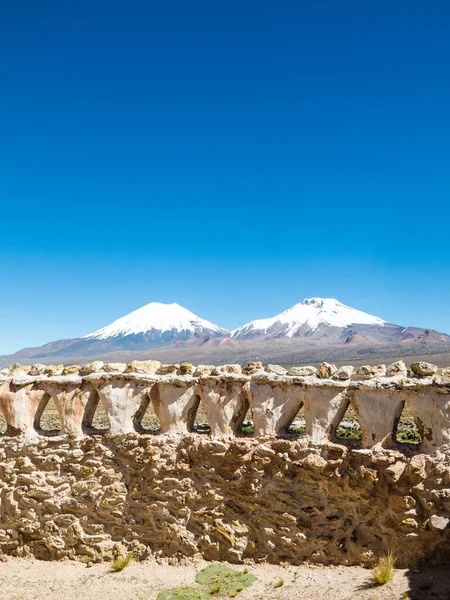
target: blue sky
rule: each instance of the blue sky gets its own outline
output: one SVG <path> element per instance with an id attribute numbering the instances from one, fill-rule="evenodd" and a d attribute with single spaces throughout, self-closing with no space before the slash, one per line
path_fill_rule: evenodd
<path id="1" fill-rule="evenodd" d="M 330 296 L 395 323 L 428 327 L 450 333 L 450 4 L 446 1 L 382 0 L 372 3 L 357 1 L 170 1 L 2 1 L 0 9 L 0 224 L 0 354 L 56 339 L 81 336 L 151 301 L 177 302 L 223 327 L 232 328 L 254 318 L 270 316 L 309 296 Z"/>

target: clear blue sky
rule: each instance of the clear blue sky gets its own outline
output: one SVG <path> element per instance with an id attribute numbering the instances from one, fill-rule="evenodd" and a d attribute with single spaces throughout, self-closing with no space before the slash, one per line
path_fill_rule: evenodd
<path id="1" fill-rule="evenodd" d="M 83 335 L 151 301 L 178 302 L 203 317 L 230 329 L 254 318 L 270 316 L 309 296 L 329 296 L 398 324 L 423 326 L 450 332 L 450 7 L 449 1 L 390 0 L 191 1 L 3 0 L 0 7 L 0 354 L 52 340 Z"/>

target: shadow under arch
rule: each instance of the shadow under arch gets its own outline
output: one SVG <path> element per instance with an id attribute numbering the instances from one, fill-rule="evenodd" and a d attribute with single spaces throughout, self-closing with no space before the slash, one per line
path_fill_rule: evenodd
<path id="1" fill-rule="evenodd" d="M 103 435 L 108 432 L 110 425 L 108 415 L 102 403 L 97 390 L 92 389 L 87 403 L 84 412 L 82 423 L 82 429 L 84 434 L 89 435 Z"/>
<path id="2" fill-rule="evenodd" d="M 54 400 L 50 394 L 45 393 L 38 406 L 34 418 L 33 427 L 40 436 L 52 437 L 60 435 L 62 427 L 59 410 Z"/>

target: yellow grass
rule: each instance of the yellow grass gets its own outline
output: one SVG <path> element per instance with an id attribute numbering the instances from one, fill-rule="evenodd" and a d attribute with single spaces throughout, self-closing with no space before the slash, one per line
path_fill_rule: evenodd
<path id="1" fill-rule="evenodd" d="M 380 558 L 377 564 L 373 567 L 372 572 L 372 581 L 377 585 L 383 585 L 387 583 L 392 580 L 394 573 L 395 558 L 390 551 L 386 556 Z"/>
<path id="2" fill-rule="evenodd" d="M 114 571 L 119 572 L 126 568 L 130 563 L 133 559 L 133 555 L 132 553 L 128 553 L 125 557 L 119 557 L 111 561 L 111 567 Z"/>

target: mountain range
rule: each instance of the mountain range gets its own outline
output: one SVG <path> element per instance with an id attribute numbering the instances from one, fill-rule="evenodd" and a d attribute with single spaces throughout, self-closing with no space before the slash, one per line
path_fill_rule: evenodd
<path id="1" fill-rule="evenodd" d="M 155 358 L 167 362 L 187 360 L 194 362 L 244 362 L 248 360 L 260 360 L 292 364 L 334 359 L 338 361 L 436 354 L 450 352 L 450 336 L 430 329 L 400 326 L 345 305 L 333 298 L 309 298 L 270 318 L 253 320 L 230 332 L 198 316 L 176 303 L 168 304 L 152 302 L 81 338 L 54 341 L 37 348 L 26 348 L 12 355 L 0 357 L 0 367 L 16 362 L 87 362 L 96 358 L 107 360 L 129 360 L 143 358 Z"/>

